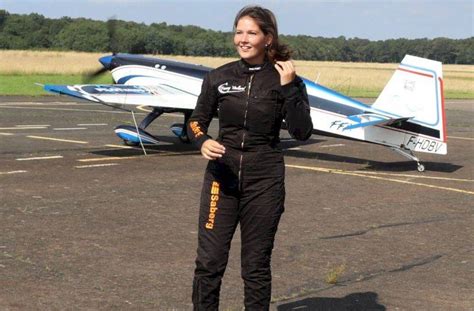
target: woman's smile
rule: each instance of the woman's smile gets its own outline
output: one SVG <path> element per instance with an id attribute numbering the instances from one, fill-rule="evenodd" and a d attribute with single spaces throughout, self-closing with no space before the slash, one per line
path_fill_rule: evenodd
<path id="1" fill-rule="evenodd" d="M 254 19 L 248 16 L 244 16 L 239 20 L 235 30 L 234 39 L 234 43 L 241 58 L 250 64 L 259 64 L 263 63 L 265 57 L 266 45 L 271 44 L 271 36 L 264 34 Z"/>

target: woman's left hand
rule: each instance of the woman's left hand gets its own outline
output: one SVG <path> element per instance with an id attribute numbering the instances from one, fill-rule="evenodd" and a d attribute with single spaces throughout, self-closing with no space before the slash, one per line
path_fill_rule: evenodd
<path id="1" fill-rule="evenodd" d="M 296 75 L 295 69 L 292 60 L 287 60 L 289 61 L 276 61 L 275 65 L 274 65 L 278 73 L 279 71 L 281 84 L 282 86 L 288 84 L 294 80 Z"/>

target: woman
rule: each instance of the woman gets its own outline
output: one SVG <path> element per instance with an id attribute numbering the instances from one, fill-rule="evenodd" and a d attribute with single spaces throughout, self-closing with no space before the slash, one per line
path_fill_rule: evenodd
<path id="1" fill-rule="evenodd" d="M 234 20 L 234 43 L 241 59 L 217 68 L 205 76 L 197 104 L 189 123 L 188 133 L 192 141 L 199 147 L 204 158 L 210 160 L 205 173 L 200 205 L 198 246 L 193 291 L 194 310 L 218 310 L 221 280 L 226 268 L 231 241 L 237 225 L 240 223 L 242 248 L 241 253 L 242 277 L 244 281 L 246 310 L 268 310 L 271 294 L 271 276 L 270 263 L 274 240 L 281 214 L 284 210 L 284 164 L 282 152 L 278 146 L 281 123 L 284 118 L 291 136 L 303 141 L 309 138 L 313 129 L 305 86 L 301 79 L 297 77 L 286 46 L 279 43 L 276 21 L 272 11 L 256 6 L 242 8 Z M 219 119 L 219 137 L 214 140 L 207 133 L 209 125 L 218 108 Z"/>

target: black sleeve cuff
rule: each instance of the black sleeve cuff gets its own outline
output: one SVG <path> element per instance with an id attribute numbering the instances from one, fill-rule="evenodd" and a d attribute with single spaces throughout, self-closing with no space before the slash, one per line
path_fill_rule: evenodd
<path id="1" fill-rule="evenodd" d="M 201 150 L 202 146 L 206 140 L 211 139 L 211 137 L 207 135 L 205 135 L 200 137 L 194 141 L 194 145 L 200 150 Z"/>
<path id="2" fill-rule="evenodd" d="M 281 87 L 282 91 L 282 95 L 286 98 L 289 98 L 294 96 L 300 92 L 298 85 L 300 83 L 301 79 L 298 77 L 296 77 L 293 81 L 289 83 L 284 85 Z"/>

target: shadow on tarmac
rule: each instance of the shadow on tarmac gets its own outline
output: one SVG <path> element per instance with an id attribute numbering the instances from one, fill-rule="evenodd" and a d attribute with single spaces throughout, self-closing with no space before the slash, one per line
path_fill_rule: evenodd
<path id="1" fill-rule="evenodd" d="M 387 162 L 375 161 L 355 157 L 300 150 L 288 150 L 286 149 L 306 145 L 317 144 L 326 141 L 318 139 L 310 139 L 304 142 L 297 141 L 290 139 L 282 139 L 280 146 L 284 151 L 284 156 L 299 158 L 316 159 L 324 161 L 344 163 L 349 163 L 366 165 L 362 170 L 386 171 L 397 172 L 416 171 L 417 167 L 416 162 L 412 161 Z M 149 154 L 168 152 L 177 153 L 174 155 L 185 155 L 194 154 L 199 155 L 200 153 L 194 145 L 180 142 L 176 137 L 159 136 L 158 140 L 166 144 L 152 145 L 147 145 L 146 148 Z M 136 146 L 132 149 L 108 149 L 91 151 L 92 154 L 112 157 L 119 157 L 140 156 L 144 154 L 140 146 Z M 452 173 L 463 167 L 463 166 L 442 162 L 427 162 L 421 161 L 424 164 L 426 171 Z"/>
<path id="2" fill-rule="evenodd" d="M 299 158 L 317 159 L 325 161 L 346 163 L 363 164 L 368 165 L 362 169 L 365 170 L 373 170 L 380 171 L 378 170 L 397 172 L 412 171 L 417 169 L 417 164 L 413 161 L 385 162 L 368 160 L 360 158 L 315 152 L 311 152 L 300 150 L 285 150 L 285 156 Z M 430 171 L 450 173 L 454 172 L 463 167 L 463 166 L 442 162 L 429 162 L 421 160 L 421 162 L 425 167 L 426 171 Z"/>
<path id="3" fill-rule="evenodd" d="M 365 292 L 363 293 L 354 293 L 341 298 L 332 298 L 320 297 L 306 298 L 302 300 L 281 305 L 277 307 L 277 311 L 307 311 L 305 310 L 314 311 L 318 310 L 331 311 L 343 311 L 347 310 L 354 311 L 379 311 L 386 310 L 386 307 L 377 302 L 378 297 L 377 293 L 371 292 Z"/>
<path id="4" fill-rule="evenodd" d="M 164 144 L 152 145 L 145 145 L 146 150 L 148 154 L 171 153 L 176 153 L 173 155 L 181 155 L 200 154 L 196 147 L 191 144 L 187 143 L 183 143 L 176 137 L 157 136 L 158 141 Z M 90 151 L 91 154 L 110 157 L 121 157 L 142 156 L 143 152 L 140 145 L 132 146 L 128 146 L 121 142 L 117 145 L 123 145 L 124 147 L 128 147 L 131 149 L 118 149 L 112 148 Z"/>
<path id="5" fill-rule="evenodd" d="M 328 141 L 327 140 L 310 138 L 308 140 L 304 141 L 299 141 L 289 138 L 280 138 L 280 146 L 282 149 L 286 149 L 296 147 L 307 145 L 318 144 L 324 142 Z"/>
<path id="6" fill-rule="evenodd" d="M 167 152 L 177 153 L 175 155 L 186 155 L 193 154 L 200 155 L 200 153 L 196 146 L 190 143 L 183 143 L 177 137 L 163 136 L 154 136 L 163 144 L 153 145 L 145 145 L 148 154 Z M 132 149 L 107 149 L 90 151 L 92 154 L 112 157 L 119 157 L 140 156 L 144 154 L 139 144 L 135 146 L 128 146 Z M 304 142 L 283 139 L 282 141 L 281 148 L 290 148 L 298 146 L 323 142 L 324 140 L 311 139 Z M 125 144 L 121 143 L 122 145 L 126 146 Z"/>

